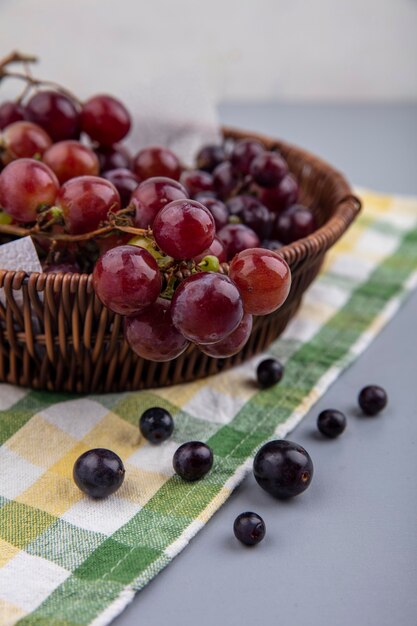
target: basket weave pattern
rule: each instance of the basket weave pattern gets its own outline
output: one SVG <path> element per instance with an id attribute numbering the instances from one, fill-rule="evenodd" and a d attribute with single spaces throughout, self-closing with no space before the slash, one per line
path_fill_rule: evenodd
<path id="1" fill-rule="evenodd" d="M 123 319 L 104 307 L 95 296 L 90 275 L 72 274 L 30 274 L 0 270 L 0 288 L 4 289 L 5 307 L 0 301 L 0 381 L 33 388 L 83 393 L 134 390 L 180 383 L 216 373 L 240 363 L 264 349 L 282 332 L 300 304 L 302 295 L 318 273 L 326 252 L 345 231 L 360 210 L 360 204 L 343 176 L 326 163 L 301 149 L 257 134 L 224 128 L 224 137 L 235 139 L 251 137 L 262 141 L 268 149 L 279 148 L 299 182 L 301 191 L 300 201 L 313 209 L 319 229 L 308 237 L 283 247 L 279 252 L 290 265 L 292 272 L 292 285 L 289 297 L 282 307 L 268 316 L 255 318 L 251 338 L 239 354 L 226 359 L 217 359 L 206 356 L 193 346 L 175 360 L 167 363 L 153 363 L 140 358 L 131 351 L 123 336 Z M 227 264 L 223 264 L 223 271 L 227 272 Z"/>

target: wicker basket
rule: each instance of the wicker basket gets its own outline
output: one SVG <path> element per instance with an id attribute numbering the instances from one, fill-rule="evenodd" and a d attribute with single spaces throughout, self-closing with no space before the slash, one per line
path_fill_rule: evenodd
<path id="1" fill-rule="evenodd" d="M 277 311 L 267 316 L 255 318 L 253 330 L 249 341 L 240 353 L 227 359 L 217 359 L 206 356 L 193 346 L 175 360 L 167 363 L 155 363 L 141 359 L 132 352 L 123 337 L 122 318 L 106 309 L 95 296 L 90 275 L 71 274 L 30 274 L 0 270 L 0 285 L 4 290 L 6 306 L 0 305 L 0 381 L 38 389 L 84 393 L 91 392 L 111 392 L 163 386 L 189 381 L 225 370 L 264 350 L 283 330 L 300 305 L 302 295 L 318 273 L 326 252 L 346 230 L 361 208 L 343 176 L 326 163 L 299 148 L 257 134 L 225 128 L 225 138 L 239 139 L 247 136 L 259 139 L 270 149 L 279 148 L 299 182 L 301 190 L 300 201 L 311 207 L 315 214 L 319 228 L 313 235 L 280 249 L 280 253 L 290 265 L 293 278 L 291 292 L 285 304 Z"/>

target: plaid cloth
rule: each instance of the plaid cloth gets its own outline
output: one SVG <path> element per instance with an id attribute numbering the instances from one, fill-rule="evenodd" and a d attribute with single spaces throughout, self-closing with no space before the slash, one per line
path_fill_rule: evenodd
<path id="1" fill-rule="evenodd" d="M 174 558 L 228 497 L 250 467 L 254 452 L 267 439 L 286 436 L 325 390 L 379 332 L 417 282 L 417 200 L 363 192 L 365 211 L 349 232 L 330 253 L 324 271 L 307 293 L 300 313 L 268 353 L 286 362 L 286 375 L 277 387 L 259 392 L 253 383 L 255 366 L 261 357 L 229 372 L 202 381 L 160 390 L 104 395 L 80 396 L 30 391 L 0 384 L 0 599 L 0 624 L 81 626 L 108 624 L 141 588 Z M 75 458 L 92 447 L 110 447 L 125 461 L 126 478 L 121 490 L 107 499 L 95 502 L 78 491 L 71 477 Z M 212 471 L 201 481 L 188 484 L 172 474 L 172 455 L 180 443 L 194 439 L 205 441 L 214 449 L 215 461 Z M 142 411 L 154 405 L 166 407 L 176 418 L 173 438 L 157 448 L 140 439 L 137 423 Z"/>

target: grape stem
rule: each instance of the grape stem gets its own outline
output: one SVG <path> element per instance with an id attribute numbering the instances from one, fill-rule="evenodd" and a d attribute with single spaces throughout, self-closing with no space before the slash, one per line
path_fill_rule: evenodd
<path id="1" fill-rule="evenodd" d="M 36 56 L 30 55 L 26 55 L 16 51 L 14 51 L 7 55 L 2 59 L 0 61 L 0 81 L 4 78 L 12 78 L 25 81 L 27 86 L 34 87 L 45 86 L 50 87 L 68 97 L 74 101 L 80 106 L 82 106 L 82 101 L 66 88 L 52 81 L 34 78 L 28 73 L 17 72 L 7 69 L 8 65 L 15 63 L 20 63 L 24 64 L 37 62 L 38 60 Z M 26 88 L 19 99 L 20 102 L 27 92 Z"/>
<path id="2" fill-rule="evenodd" d="M 139 229 L 134 227 L 111 224 L 109 224 L 92 232 L 75 235 L 64 233 L 46 232 L 35 226 L 29 229 L 14 225 L 0 224 L 0 234 L 13 235 L 20 237 L 31 236 L 42 239 L 46 238 L 58 241 L 76 242 L 85 241 L 111 233 L 113 231 L 119 231 L 134 235 L 145 235 L 149 234 L 149 229 Z"/>

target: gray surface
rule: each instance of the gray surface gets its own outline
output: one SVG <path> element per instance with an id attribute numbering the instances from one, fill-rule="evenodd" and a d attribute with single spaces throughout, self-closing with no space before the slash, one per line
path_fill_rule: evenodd
<path id="1" fill-rule="evenodd" d="M 416 530 L 417 492 L 415 479 L 417 467 L 417 329 L 417 292 L 407 303 L 366 352 L 336 382 L 289 437 L 307 447 L 315 463 L 315 478 L 306 494 L 287 503 L 277 503 L 260 490 L 250 476 L 182 553 L 137 596 L 134 601 L 114 623 L 118 626 L 213 626 L 256 626 L 264 623 L 318 626 L 412 626 L 417 623 L 417 534 Z M 417 160 L 416 107 L 295 107 L 266 105 L 260 106 L 222 106 L 221 113 L 223 122 L 276 134 L 313 150 L 337 165 L 357 183 L 391 191 L 417 193 L 415 170 Z M 232 525 L 236 515 L 245 510 L 255 510 L 265 518 L 268 533 L 263 543 L 251 550 L 240 546 L 232 535 Z M 354 403 L 361 386 L 374 382 L 383 385 L 389 393 L 390 405 L 378 418 L 365 418 L 358 415 Z M 349 418 L 348 429 L 338 441 L 324 440 L 315 434 L 315 420 L 319 411 L 330 406 L 346 411 Z"/>

